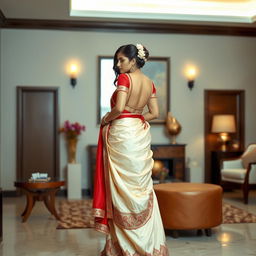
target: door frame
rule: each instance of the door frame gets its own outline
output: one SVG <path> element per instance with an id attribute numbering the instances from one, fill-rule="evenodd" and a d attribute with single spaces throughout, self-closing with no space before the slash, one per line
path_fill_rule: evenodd
<path id="1" fill-rule="evenodd" d="M 18 86 L 16 87 L 17 97 L 16 101 L 17 107 L 16 105 L 17 109 L 16 115 L 17 119 L 16 128 L 16 133 L 17 137 L 16 142 L 16 180 L 21 180 L 22 176 L 22 153 L 23 143 L 22 139 L 23 127 L 23 115 L 22 117 L 23 111 L 22 113 L 23 105 L 23 99 L 22 97 L 23 93 L 28 92 L 53 92 L 54 94 L 54 107 L 55 111 L 54 116 L 55 114 L 54 123 L 55 129 L 54 133 L 55 151 L 54 150 L 55 156 L 55 162 L 54 175 L 55 177 L 59 177 L 60 171 L 60 160 L 59 137 L 59 131 L 58 133 L 59 125 L 59 87 L 52 87 L 30 86 Z"/>
<path id="2" fill-rule="evenodd" d="M 208 89 L 204 91 L 204 136 L 205 170 L 204 175 L 205 173 L 205 182 L 211 183 L 210 177 L 211 173 L 211 151 L 216 147 L 216 141 L 211 139 L 213 135 L 211 132 L 211 120 L 213 114 L 220 114 L 214 110 L 217 106 L 213 106 L 208 102 L 210 102 L 209 97 L 216 95 L 224 95 L 227 97 L 231 96 L 232 97 L 236 96 L 236 109 L 234 109 L 234 113 L 236 113 L 236 119 L 237 123 L 236 123 L 239 128 L 235 133 L 238 138 L 240 143 L 239 150 L 244 150 L 245 132 L 245 90 L 210 90 Z M 223 114 L 226 114 L 225 110 L 223 110 Z"/>

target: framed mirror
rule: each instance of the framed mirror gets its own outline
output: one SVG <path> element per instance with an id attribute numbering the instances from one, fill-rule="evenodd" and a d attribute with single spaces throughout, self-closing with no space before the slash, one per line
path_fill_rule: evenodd
<path id="1" fill-rule="evenodd" d="M 156 88 L 158 100 L 160 114 L 158 119 L 150 121 L 151 124 L 161 124 L 165 123 L 166 116 L 169 110 L 170 102 L 170 58 L 166 57 L 150 57 L 150 58 L 142 69 L 143 73 L 149 77 L 154 83 Z M 116 88 L 114 85 L 115 75 L 113 69 L 113 57 L 107 56 L 98 56 L 99 73 L 98 71 L 99 76 L 98 81 L 99 81 L 98 114 L 98 125 L 101 119 L 106 113 L 110 111 L 110 99 L 112 95 Z M 144 110 L 147 111 L 147 109 Z"/>

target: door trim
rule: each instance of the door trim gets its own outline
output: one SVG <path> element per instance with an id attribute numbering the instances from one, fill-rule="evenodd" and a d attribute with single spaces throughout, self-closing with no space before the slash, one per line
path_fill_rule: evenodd
<path id="1" fill-rule="evenodd" d="M 54 175 L 55 177 L 59 177 L 60 171 L 60 161 L 59 138 L 59 131 L 58 133 L 59 125 L 59 87 L 51 87 L 29 86 L 18 86 L 16 87 L 17 97 L 16 101 L 17 103 L 17 110 L 16 117 L 17 115 L 16 132 L 17 137 L 16 142 L 16 180 L 20 180 L 22 177 L 22 153 L 23 143 L 22 139 L 23 125 L 23 118 L 22 114 L 23 104 L 22 96 L 24 92 L 53 92 L 54 94 L 54 107 L 55 111 L 54 116 L 55 114 L 54 122 L 55 130 L 54 134 L 55 148 L 55 162 Z"/>

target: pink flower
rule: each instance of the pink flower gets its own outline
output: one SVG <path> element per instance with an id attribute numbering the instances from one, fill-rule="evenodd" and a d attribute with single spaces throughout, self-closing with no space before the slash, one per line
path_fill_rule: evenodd
<path id="1" fill-rule="evenodd" d="M 81 132 L 86 130 L 86 128 L 85 126 L 78 123 L 79 122 L 71 123 L 67 120 L 66 120 L 63 127 L 59 129 L 59 131 L 64 133 L 65 134 L 67 139 L 77 139 L 77 138 L 81 133 Z"/>

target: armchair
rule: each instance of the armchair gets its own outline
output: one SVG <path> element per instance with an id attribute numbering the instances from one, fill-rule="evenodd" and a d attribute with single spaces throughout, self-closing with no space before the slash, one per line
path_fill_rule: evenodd
<path id="1" fill-rule="evenodd" d="M 256 143 L 249 145 L 241 157 L 235 159 L 229 160 L 222 160 L 221 179 L 221 185 L 225 187 L 225 184 L 229 184 L 235 187 L 242 188 L 243 192 L 244 203 L 247 205 L 248 201 L 249 190 L 256 187 Z"/>

